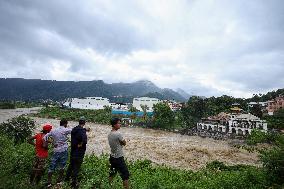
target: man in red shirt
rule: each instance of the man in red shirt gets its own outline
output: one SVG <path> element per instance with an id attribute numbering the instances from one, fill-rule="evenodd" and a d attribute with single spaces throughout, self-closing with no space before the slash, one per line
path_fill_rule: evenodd
<path id="1" fill-rule="evenodd" d="M 35 181 L 37 185 L 39 183 L 41 178 L 44 173 L 45 166 L 48 155 L 48 148 L 43 146 L 43 138 L 46 134 L 50 132 L 52 128 L 52 126 L 48 124 L 47 124 L 43 126 L 43 129 L 41 133 L 38 133 L 28 139 L 28 143 L 29 143 L 35 146 L 36 155 L 32 172 L 30 176 L 30 184 L 34 184 L 34 180 Z M 35 143 L 32 141 L 35 140 Z"/>

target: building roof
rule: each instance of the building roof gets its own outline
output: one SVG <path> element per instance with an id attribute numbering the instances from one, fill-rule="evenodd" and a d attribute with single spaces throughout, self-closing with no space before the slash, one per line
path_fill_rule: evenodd
<path id="1" fill-rule="evenodd" d="M 235 111 L 241 111 L 243 109 L 236 107 L 232 107 L 234 108 L 230 108 L 230 110 Z"/>
<path id="2" fill-rule="evenodd" d="M 258 118 L 258 117 L 251 114 L 239 114 L 241 115 L 237 115 L 236 118 L 237 119 L 241 119 L 256 120 L 260 120 L 260 118 Z"/>

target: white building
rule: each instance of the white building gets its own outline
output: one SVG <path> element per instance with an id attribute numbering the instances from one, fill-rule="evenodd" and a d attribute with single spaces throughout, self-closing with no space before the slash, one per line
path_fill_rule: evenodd
<path id="1" fill-rule="evenodd" d="M 84 98 L 73 98 L 67 99 L 67 100 L 63 105 L 67 107 L 81 109 L 93 109 L 97 110 L 99 109 L 103 109 L 107 106 L 110 106 L 109 99 L 101 97 L 86 97 Z"/>
<path id="2" fill-rule="evenodd" d="M 168 105 L 172 111 L 176 111 L 181 110 L 182 104 L 172 100 L 164 100 L 164 103 L 168 104 Z"/>
<path id="3" fill-rule="evenodd" d="M 162 101 L 156 98 L 142 97 L 138 98 L 134 98 L 133 101 L 133 107 L 134 107 L 140 111 L 143 111 L 141 107 L 141 105 L 145 105 L 144 106 L 146 105 L 148 109 L 147 108 L 147 112 L 153 112 L 153 105 L 158 103 L 161 102 L 162 102 Z"/>
<path id="4" fill-rule="evenodd" d="M 110 103 L 110 108 L 111 106 L 112 110 L 117 110 L 128 111 L 129 109 L 130 104 L 129 106 L 129 104 L 115 103 Z"/>
<path id="5" fill-rule="evenodd" d="M 251 114 L 229 114 L 229 116 L 227 120 L 221 119 L 223 120 L 216 120 L 218 119 L 212 120 L 207 120 L 197 123 L 197 129 L 216 131 L 222 132 L 225 133 L 231 133 L 239 135 L 244 135 L 251 134 L 252 129 L 258 129 L 264 132 L 267 132 L 267 122 Z"/>
<path id="6" fill-rule="evenodd" d="M 229 133 L 235 133 L 241 135 L 250 134 L 253 129 L 257 129 L 267 132 L 267 122 L 264 120 L 262 120 L 256 116 L 255 116 L 251 114 L 240 114 L 238 115 L 231 115 L 231 117 L 229 121 L 228 120 L 229 126 Z"/>

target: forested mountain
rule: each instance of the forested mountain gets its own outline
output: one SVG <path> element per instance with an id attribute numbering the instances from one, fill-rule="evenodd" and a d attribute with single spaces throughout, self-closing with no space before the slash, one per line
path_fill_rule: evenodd
<path id="1" fill-rule="evenodd" d="M 156 93 L 163 97 L 167 99 L 174 99 L 178 101 L 186 101 L 186 99 L 176 92 L 170 89 L 162 89 L 158 87 L 150 81 L 143 80 L 132 83 L 118 83 L 108 84 L 101 80 L 89 81 L 65 81 L 47 80 L 33 79 L 11 78 L 0 78 L 0 100 L 18 100 L 27 101 L 51 99 L 54 100 L 63 100 L 67 98 L 76 97 L 100 96 L 109 98 L 113 102 L 132 102 L 133 97 L 145 96 L 150 93 Z"/>
<path id="2" fill-rule="evenodd" d="M 284 95 L 284 87 L 283 89 L 279 89 L 275 91 L 274 89 L 273 91 L 266 93 L 268 94 L 254 94 L 252 98 L 247 99 L 248 101 L 259 102 L 263 102 L 274 99 L 275 98 L 279 96 L 280 95 Z"/>
<path id="3" fill-rule="evenodd" d="M 189 94 L 182 89 L 179 88 L 175 91 L 177 92 L 186 99 L 189 99 L 192 95 Z"/>

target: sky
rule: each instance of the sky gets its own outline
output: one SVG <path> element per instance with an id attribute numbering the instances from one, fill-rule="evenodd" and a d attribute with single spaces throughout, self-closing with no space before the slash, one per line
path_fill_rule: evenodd
<path id="1" fill-rule="evenodd" d="M 0 78 L 19 78 L 70 81 L 81 81 L 102 80 L 107 83 L 116 83 L 121 82 L 128 83 L 140 80 L 150 80 L 159 87 L 175 89 L 180 88 L 192 95 L 211 96 L 229 95 L 236 97 L 248 98 L 255 94 L 264 93 L 280 88 L 284 88 L 284 1 L 278 0 L 174 0 L 86 0 L 82 1 L 56 0 L 43 1 L 31 0 L 0 0 Z"/>

